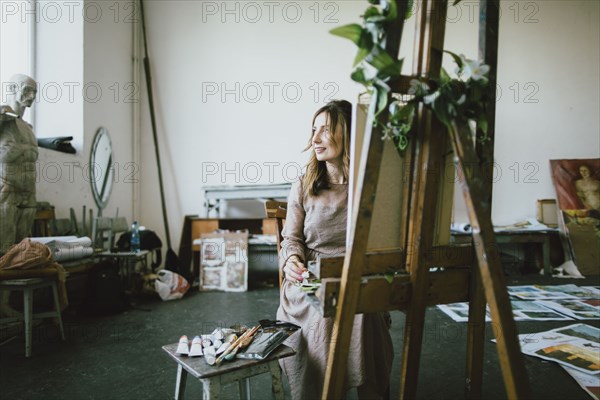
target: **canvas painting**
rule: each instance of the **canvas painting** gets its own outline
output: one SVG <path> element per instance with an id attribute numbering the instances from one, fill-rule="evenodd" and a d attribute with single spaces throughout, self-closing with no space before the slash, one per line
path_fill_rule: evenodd
<path id="1" fill-rule="evenodd" d="M 556 190 L 562 233 L 567 237 L 574 261 L 582 274 L 600 274 L 600 159 L 563 159 L 563 160 L 550 160 L 553 182 Z"/>
<path id="2" fill-rule="evenodd" d="M 199 290 L 247 291 L 248 283 L 248 259 L 247 255 L 248 243 L 248 233 L 218 232 L 220 233 L 202 234 L 201 239 L 200 278 Z"/>

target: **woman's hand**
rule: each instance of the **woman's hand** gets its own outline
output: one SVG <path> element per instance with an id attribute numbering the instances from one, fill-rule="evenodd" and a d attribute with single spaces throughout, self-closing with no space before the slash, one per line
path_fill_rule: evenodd
<path id="1" fill-rule="evenodd" d="M 298 256 L 293 256 L 289 257 L 284 266 L 283 271 L 285 275 L 285 279 L 293 283 L 299 283 L 303 281 L 302 273 L 307 271 L 303 263 Z"/>

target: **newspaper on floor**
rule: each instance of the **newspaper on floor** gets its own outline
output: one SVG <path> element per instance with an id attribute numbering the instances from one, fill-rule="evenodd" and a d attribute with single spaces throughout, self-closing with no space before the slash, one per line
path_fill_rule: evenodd
<path id="1" fill-rule="evenodd" d="M 508 293 L 513 297 L 519 298 L 525 300 L 543 300 L 566 299 L 573 299 L 577 298 L 584 299 L 589 299 L 600 298 L 600 288 L 593 286 L 579 286 L 572 284 L 566 284 L 564 285 L 531 285 L 509 286 L 507 288 Z"/>
<path id="2" fill-rule="evenodd" d="M 575 380 L 580 386 L 583 389 L 593 398 L 597 400 L 600 400 L 600 375 L 592 375 L 586 374 L 564 365 L 561 365 L 564 370 L 575 379 Z"/>
<path id="3" fill-rule="evenodd" d="M 600 376 L 600 329 L 581 323 L 558 328 L 551 330 L 542 332 L 526 334 L 520 334 L 519 339 L 522 352 L 529 355 L 556 362 L 588 375 Z"/>
<path id="4" fill-rule="evenodd" d="M 513 313 L 513 317 L 515 321 L 535 320 L 539 321 L 560 320 L 572 320 L 572 318 L 559 312 L 548 308 L 538 302 L 519 300 L 511 300 L 511 304 Z M 443 305 L 438 305 L 437 307 L 456 322 L 468 322 L 469 303 L 463 303 L 455 303 Z M 491 317 L 489 307 L 486 307 L 486 322 L 491 322 Z"/>
<path id="5" fill-rule="evenodd" d="M 544 306 L 576 319 L 582 320 L 591 319 L 600 319 L 600 300 L 596 299 L 560 299 L 551 301 L 542 300 L 537 302 Z"/>

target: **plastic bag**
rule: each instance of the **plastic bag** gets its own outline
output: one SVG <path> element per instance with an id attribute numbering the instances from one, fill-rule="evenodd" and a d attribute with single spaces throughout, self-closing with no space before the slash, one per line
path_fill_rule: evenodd
<path id="1" fill-rule="evenodd" d="M 178 274 L 168 270 L 162 270 L 157 273 L 158 277 L 154 282 L 156 291 L 163 301 L 178 299 L 182 297 L 188 290 L 190 286 L 188 282 L 185 278 Z"/>

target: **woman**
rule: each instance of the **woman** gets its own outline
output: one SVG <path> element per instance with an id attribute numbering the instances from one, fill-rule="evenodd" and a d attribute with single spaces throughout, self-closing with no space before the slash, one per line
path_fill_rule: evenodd
<path id="1" fill-rule="evenodd" d="M 349 165 L 349 151 L 352 107 L 349 102 L 336 100 L 329 103 L 318 110 L 314 115 L 312 133 L 306 150 L 311 150 L 311 155 L 304 174 L 292 187 L 288 200 L 287 216 L 282 235 L 280 262 L 285 277 L 281 290 L 281 300 L 277 315 L 277 319 L 298 324 L 302 329 L 290 337 L 286 343 L 297 352 L 296 356 L 279 361 L 289 381 L 293 399 L 307 399 L 320 398 L 323 386 L 333 322 L 333 318 L 323 318 L 318 311 L 305 300 L 305 294 L 297 285 L 302 279 L 308 262 L 322 256 L 339 256 L 345 254 Z M 348 389 L 356 387 L 360 398 L 380 398 L 388 390 L 393 352 L 388 326 L 382 313 L 370 314 L 359 314 L 355 316 L 351 343 L 348 355 L 348 365 L 346 379 Z"/>
<path id="2" fill-rule="evenodd" d="M 579 167 L 579 172 L 582 178 L 575 181 L 575 186 L 577 194 L 583 204 L 585 209 L 592 210 L 600 210 L 600 181 L 593 177 L 590 169 L 587 165 L 583 164 Z"/>

